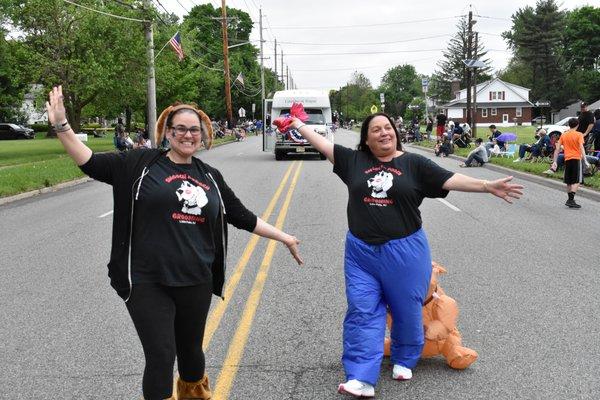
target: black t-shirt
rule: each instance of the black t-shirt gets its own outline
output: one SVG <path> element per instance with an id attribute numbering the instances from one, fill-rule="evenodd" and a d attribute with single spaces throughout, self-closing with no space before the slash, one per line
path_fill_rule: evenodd
<path id="1" fill-rule="evenodd" d="M 214 232 L 219 210 L 219 196 L 213 182 L 200 172 L 195 164 L 176 164 L 164 155 L 156 163 L 149 167 L 149 173 L 143 177 L 138 198 L 135 202 L 134 222 L 132 230 L 132 283 L 159 283 L 169 286 L 185 286 L 212 282 L 211 266 L 215 256 Z"/>
<path id="2" fill-rule="evenodd" d="M 578 118 L 578 124 L 579 124 L 576 130 L 579 132 L 584 133 L 590 124 L 594 124 L 595 120 L 592 112 L 590 111 L 584 111 L 586 112 L 581 112 Z"/>
<path id="3" fill-rule="evenodd" d="M 347 211 L 349 230 L 353 235 L 370 244 L 380 244 L 391 240 L 409 236 L 421 228 L 422 222 L 419 207 L 425 197 L 445 197 L 449 192 L 441 187 L 454 174 L 440 167 L 432 161 L 420 155 L 406 152 L 388 162 L 381 162 L 373 156 L 361 151 L 355 151 L 339 145 L 334 145 L 334 171 L 348 187 L 349 197 Z"/>
<path id="4" fill-rule="evenodd" d="M 447 116 L 444 114 L 440 114 L 436 116 L 437 122 L 437 126 L 444 126 L 447 120 Z"/>

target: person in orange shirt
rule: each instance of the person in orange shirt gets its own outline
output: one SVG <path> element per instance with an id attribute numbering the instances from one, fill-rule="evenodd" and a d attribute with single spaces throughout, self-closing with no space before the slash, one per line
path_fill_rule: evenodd
<path id="1" fill-rule="evenodd" d="M 581 206 L 575 202 L 574 197 L 579 185 L 583 183 L 583 164 L 585 161 L 584 139 L 582 134 L 575 129 L 579 126 L 577 118 L 571 118 L 568 122 L 570 129 L 562 134 L 559 140 L 554 153 L 554 160 L 552 165 L 552 169 L 556 170 L 557 166 L 557 160 L 561 145 L 564 150 L 565 168 L 563 181 L 567 184 L 568 199 L 565 204 L 570 208 L 581 208 Z"/>

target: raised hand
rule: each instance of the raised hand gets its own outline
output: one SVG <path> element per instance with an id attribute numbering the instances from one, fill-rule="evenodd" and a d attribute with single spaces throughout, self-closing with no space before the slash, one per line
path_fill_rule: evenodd
<path id="1" fill-rule="evenodd" d="M 66 121 L 66 113 L 63 100 L 62 87 L 60 84 L 59 86 L 55 86 L 49 94 L 49 100 L 46 104 L 49 122 L 52 124 L 58 124 L 62 123 Z"/>
<path id="2" fill-rule="evenodd" d="M 524 188 L 522 185 L 509 183 L 513 178 L 513 176 L 509 176 L 497 180 L 486 182 L 485 186 L 487 191 L 492 194 L 504 200 L 509 203 L 512 203 L 512 199 L 519 199 L 523 193 L 522 190 Z"/>

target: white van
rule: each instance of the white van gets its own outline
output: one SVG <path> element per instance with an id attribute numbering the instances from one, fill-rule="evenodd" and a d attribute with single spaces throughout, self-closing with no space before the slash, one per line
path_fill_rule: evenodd
<path id="1" fill-rule="evenodd" d="M 276 92 L 273 97 L 271 113 L 271 124 L 274 119 L 289 113 L 292 103 L 299 102 L 303 104 L 305 112 L 308 114 L 309 118 L 305 123 L 317 132 L 332 141 L 333 139 L 330 127 L 332 123 L 332 114 L 328 91 L 318 90 L 285 90 Z M 274 148 L 275 160 L 282 160 L 288 153 L 303 153 L 318 154 L 323 161 L 326 157 L 321 154 L 301 136 L 297 130 L 293 129 L 288 131 L 283 134 L 277 131 L 277 137 Z M 273 129 L 276 129 L 273 124 Z"/>

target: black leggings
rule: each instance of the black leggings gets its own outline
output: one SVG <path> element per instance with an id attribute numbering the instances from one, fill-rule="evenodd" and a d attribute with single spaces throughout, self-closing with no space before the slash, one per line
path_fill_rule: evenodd
<path id="1" fill-rule="evenodd" d="M 176 355 L 179 374 L 183 381 L 192 382 L 200 380 L 205 374 L 205 361 L 202 345 L 206 320 L 210 305 L 212 293 L 212 284 L 181 287 L 171 287 L 151 283 L 134 285 L 131 296 L 126 305 L 138 334 L 144 351 L 146 362 L 143 379 L 143 393 L 145 400 L 160 400 L 168 398 L 172 395 L 173 379 L 173 367 Z"/>

